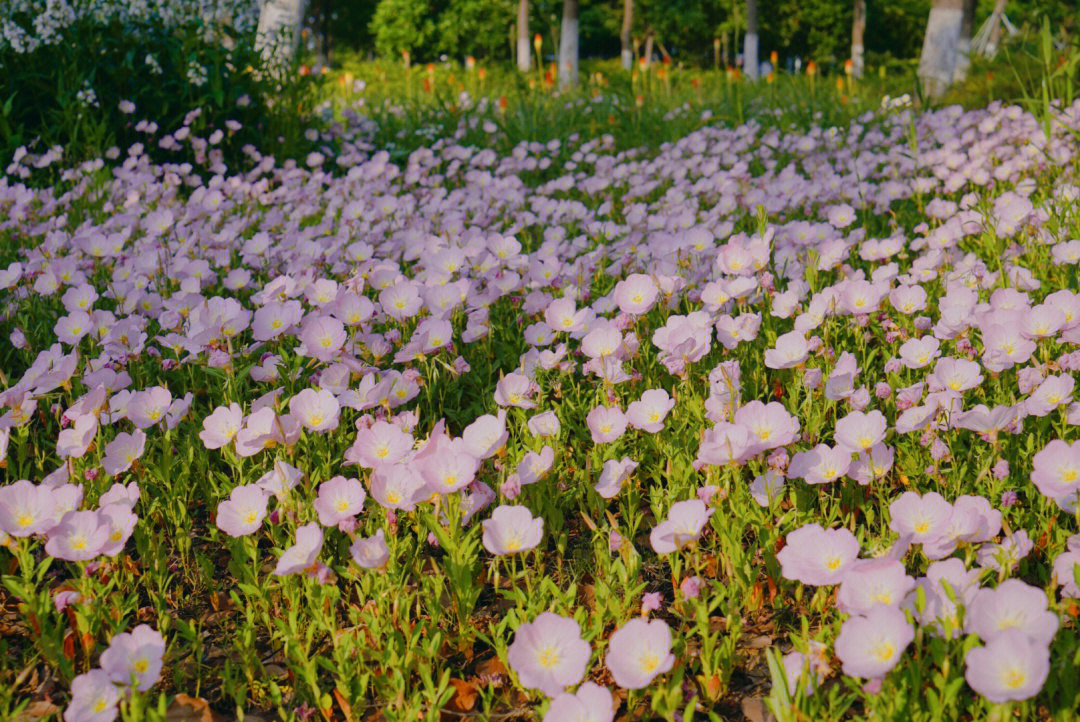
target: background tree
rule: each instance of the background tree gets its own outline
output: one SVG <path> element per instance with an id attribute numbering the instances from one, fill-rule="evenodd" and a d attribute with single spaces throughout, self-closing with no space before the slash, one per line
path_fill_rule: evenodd
<path id="1" fill-rule="evenodd" d="M 517 32 L 516 52 L 517 66 L 521 72 L 528 73 L 531 68 L 530 56 L 532 40 L 529 29 L 529 0 L 519 0 L 516 24 Z M 537 62 L 543 62 L 539 58 Z"/>
<path id="2" fill-rule="evenodd" d="M 620 34 L 621 50 L 621 59 L 623 67 L 627 70 L 633 70 L 634 54 L 632 44 L 633 20 L 633 14 L 634 0 L 623 0 L 623 16 Z"/>
<path id="3" fill-rule="evenodd" d="M 430 59 L 437 40 L 437 19 L 443 7 L 427 0 L 381 0 L 376 8 L 372 21 L 375 46 L 379 55 L 389 58 L 397 58 L 405 51 L 409 51 L 416 61 Z"/>
<path id="4" fill-rule="evenodd" d="M 290 63 L 296 52 L 300 39 L 301 26 L 306 10 L 307 0 L 267 0 L 261 9 L 256 38 L 256 48 L 267 58 L 270 65 L 280 70 Z"/>
<path id="5" fill-rule="evenodd" d="M 757 0 L 746 0 L 746 30 L 743 55 L 744 61 L 744 71 L 748 79 L 757 80 L 759 76 L 758 53 L 759 36 L 758 31 L 758 5 Z"/>
<path id="6" fill-rule="evenodd" d="M 564 0 L 559 47 L 559 57 L 558 76 L 560 88 L 566 88 L 576 84 L 578 79 L 579 49 L 578 45 L 579 35 L 579 0 Z"/>
<path id="7" fill-rule="evenodd" d="M 928 93 L 932 96 L 940 96 L 952 82 L 956 68 L 965 0 L 934 0 L 929 14 L 922 52 L 918 69 L 918 75 Z"/>
<path id="8" fill-rule="evenodd" d="M 852 75 L 857 78 L 862 77 L 864 69 L 864 37 L 866 22 L 866 0 L 854 0 L 854 4 L 852 28 L 852 44 L 851 49 Z"/>

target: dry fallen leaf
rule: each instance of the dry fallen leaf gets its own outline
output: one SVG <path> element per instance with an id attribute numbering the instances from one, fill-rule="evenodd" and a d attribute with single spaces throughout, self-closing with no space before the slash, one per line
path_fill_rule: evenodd
<path id="1" fill-rule="evenodd" d="M 224 716 L 213 711 L 205 699 L 193 697 L 182 693 L 177 695 L 166 711 L 166 722 L 224 722 Z"/>
<path id="2" fill-rule="evenodd" d="M 40 700 L 29 705 L 28 707 L 13 718 L 14 722 L 30 722 L 59 712 L 60 708 L 48 700 Z"/>
<path id="3" fill-rule="evenodd" d="M 454 694 L 446 706 L 447 710 L 455 712 L 468 712 L 472 710 L 475 705 L 477 694 L 477 690 L 475 686 L 463 680 L 451 677 L 450 682 L 454 689 Z"/>

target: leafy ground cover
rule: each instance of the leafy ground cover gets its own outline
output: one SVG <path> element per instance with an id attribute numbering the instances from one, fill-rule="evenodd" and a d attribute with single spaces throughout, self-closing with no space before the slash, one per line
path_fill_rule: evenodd
<path id="1" fill-rule="evenodd" d="M 76 166 L 43 149 L 17 153 L 0 184 L 0 300 L 3 304 L 0 394 L 0 715 L 6 718 L 125 719 L 730 719 L 964 719 L 1073 719 L 1080 703 L 1077 578 L 1080 403 L 1073 399 L 1080 327 L 1076 264 L 1080 259 L 1080 105 L 950 107 L 918 113 L 823 82 L 809 99 L 792 78 L 758 88 L 745 118 L 735 115 L 744 86 L 713 78 L 720 107 L 694 102 L 694 84 L 604 91 L 603 79 L 571 99 L 540 90 L 513 104 L 479 88 L 456 89 L 444 67 L 412 76 L 419 104 L 384 102 L 345 82 L 323 101 L 327 122 L 304 136 L 314 150 L 297 163 L 245 142 L 237 159 L 208 151 L 246 126 L 135 123 L 141 142 Z"/>

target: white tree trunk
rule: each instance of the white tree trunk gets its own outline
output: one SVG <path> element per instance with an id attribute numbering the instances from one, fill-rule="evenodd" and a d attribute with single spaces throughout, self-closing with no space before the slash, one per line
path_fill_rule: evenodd
<path id="1" fill-rule="evenodd" d="M 529 30 L 529 0 L 519 0 L 517 20 L 517 66 L 520 72 L 527 73 L 531 70 L 531 40 Z"/>
<path id="2" fill-rule="evenodd" d="M 963 17 L 962 0 L 935 0 L 930 12 L 918 71 L 918 75 L 930 96 L 941 96 L 951 83 L 956 70 Z"/>
<path id="3" fill-rule="evenodd" d="M 303 17 L 306 10 L 307 0 L 266 0 L 261 9 L 256 36 L 255 47 L 263 56 L 270 67 L 278 72 L 289 65 L 298 48 Z"/>
<path id="4" fill-rule="evenodd" d="M 621 58 L 623 67 L 628 71 L 633 69 L 634 52 L 632 45 L 633 5 L 633 0 L 624 0 L 623 14 L 623 18 L 620 36 L 621 44 Z"/>
<path id="5" fill-rule="evenodd" d="M 578 49 L 579 27 L 579 0 L 564 0 L 559 49 L 559 69 L 558 76 L 560 88 L 565 88 L 575 85 L 578 80 L 578 68 L 579 54 Z"/>
<path id="6" fill-rule="evenodd" d="M 851 54 L 852 66 L 852 75 L 856 78 L 862 78 L 864 71 L 864 38 L 866 19 L 866 0 L 855 0 L 854 7 Z"/>
<path id="7" fill-rule="evenodd" d="M 757 0 L 746 0 L 747 28 L 745 37 L 743 57 L 744 61 L 744 72 L 748 80 L 755 81 L 759 78 L 758 17 Z"/>

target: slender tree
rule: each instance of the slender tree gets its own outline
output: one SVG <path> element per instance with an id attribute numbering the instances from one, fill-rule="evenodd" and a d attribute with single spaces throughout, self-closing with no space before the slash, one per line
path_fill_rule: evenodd
<path id="1" fill-rule="evenodd" d="M 853 16 L 851 56 L 852 64 L 852 75 L 857 78 L 862 77 L 864 70 L 864 37 L 866 22 L 866 0 L 855 0 Z"/>
<path id="2" fill-rule="evenodd" d="M 946 90 L 953 80 L 956 69 L 963 17 L 965 0 L 934 0 L 930 11 L 918 72 L 919 77 L 930 96 L 939 96 Z"/>
<path id="3" fill-rule="evenodd" d="M 743 55 L 744 61 L 744 72 L 749 80 L 757 80 L 759 76 L 758 19 L 758 7 L 757 0 L 746 0 L 746 30 Z"/>
<path id="4" fill-rule="evenodd" d="M 517 65 L 520 72 L 527 73 L 531 70 L 531 51 L 530 47 L 531 39 L 529 29 L 529 0 L 519 0 L 517 18 Z M 543 62 L 538 57 L 538 63 Z"/>
<path id="5" fill-rule="evenodd" d="M 299 45 L 302 21 L 306 10 L 307 0 L 267 0 L 261 10 L 256 36 L 256 48 L 266 60 L 267 64 L 279 72 L 290 63 Z"/>
<path id="6" fill-rule="evenodd" d="M 578 68 L 579 54 L 578 49 L 579 27 L 579 0 L 564 0 L 559 49 L 559 64 L 558 75 L 560 88 L 565 88 L 575 85 L 578 79 Z"/>
<path id="7" fill-rule="evenodd" d="M 633 70 L 634 52 L 632 46 L 632 36 L 633 14 L 634 0 L 624 0 L 623 5 L 623 16 L 620 39 L 621 39 L 621 57 L 623 67 L 627 70 Z"/>
<path id="8" fill-rule="evenodd" d="M 993 57 L 996 53 L 997 48 L 1000 41 L 1005 8 L 1007 0 L 997 0 L 990 21 L 990 32 L 985 52 L 989 57 Z"/>

